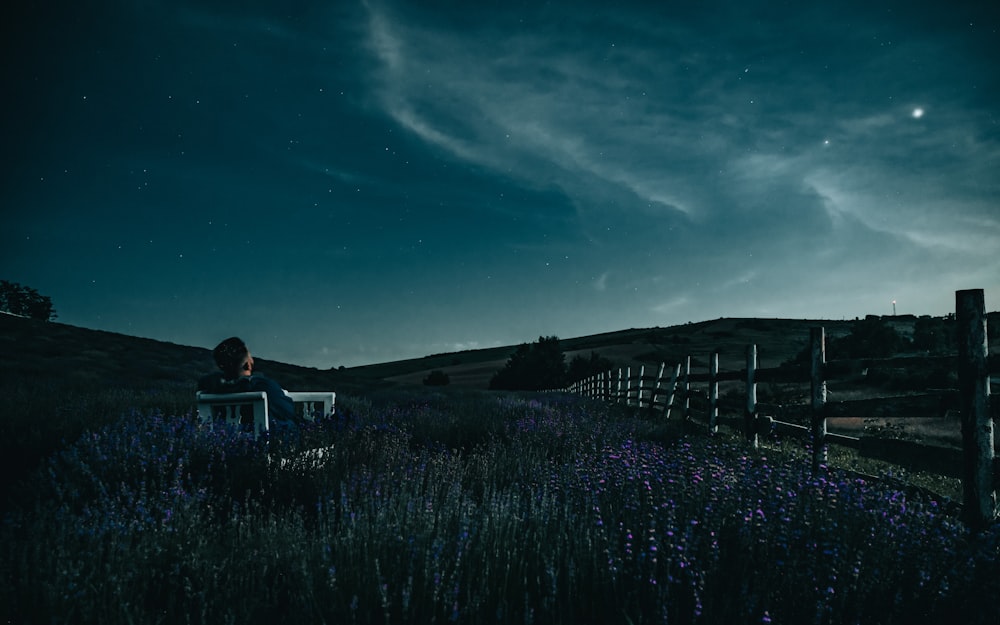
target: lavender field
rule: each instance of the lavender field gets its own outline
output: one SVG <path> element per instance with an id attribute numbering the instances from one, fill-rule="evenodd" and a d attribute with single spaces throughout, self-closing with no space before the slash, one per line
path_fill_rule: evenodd
<path id="1" fill-rule="evenodd" d="M 9 623 L 835 623 L 1000 622 L 1000 528 L 973 535 L 933 497 L 910 494 L 829 469 L 819 477 L 781 447 L 754 451 L 734 437 L 678 436 L 659 423 L 637 419 L 610 406 L 559 395 L 423 394 L 349 400 L 351 417 L 305 432 L 297 440 L 272 440 L 267 449 L 234 431 L 200 430 L 190 416 L 138 411 L 92 431 L 49 458 L 3 520 L 0 604 Z M 320 461 L 303 451 L 324 448 Z"/>

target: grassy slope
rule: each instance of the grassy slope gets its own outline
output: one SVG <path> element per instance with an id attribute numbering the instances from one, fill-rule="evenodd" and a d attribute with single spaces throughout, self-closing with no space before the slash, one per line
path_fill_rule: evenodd
<path id="1" fill-rule="evenodd" d="M 72 403 L 79 414 L 79 403 L 90 403 L 84 411 L 112 419 L 118 410 L 158 408 L 182 413 L 193 405 L 196 378 L 214 368 L 210 350 L 60 324 L 0 315 L 0 390 L 8 399 L 8 405 L 26 406 L 0 424 L 7 433 L 3 447 L 7 463 L 14 467 L 36 460 L 60 440 L 72 440 L 81 425 L 60 422 L 60 414 Z M 656 371 L 660 362 L 675 363 L 691 354 L 693 367 L 703 369 L 711 352 L 718 350 L 723 371 L 744 368 L 746 345 L 757 344 L 761 367 L 774 367 L 793 356 L 807 344 L 810 328 L 822 324 L 830 338 L 847 334 L 850 322 L 782 319 L 719 319 L 665 328 L 633 329 L 561 340 L 567 359 L 595 351 L 620 365 Z M 259 368 L 291 390 L 334 390 L 342 396 L 361 395 L 392 386 L 420 385 L 427 373 L 438 368 L 450 375 L 452 388 L 486 389 L 491 375 L 502 367 L 516 346 L 503 346 L 337 370 L 323 370 L 258 359 Z M 96 402 L 87 394 L 109 388 L 126 390 L 122 396 L 107 393 Z M 895 320 L 901 334 L 912 331 L 912 317 Z M 847 464 L 857 463 L 853 458 L 845 458 Z M 11 395 L 22 397 L 11 403 Z"/>
<path id="2" fill-rule="evenodd" d="M 44 322 L 0 314 L 0 353 L 4 354 L 0 364 L 0 377 L 13 375 L 41 379 L 46 378 L 76 385 L 148 387 L 188 387 L 193 395 L 198 377 L 215 369 L 211 349 L 186 346 L 109 332 L 93 330 L 52 322 Z M 336 370 L 322 370 L 255 358 L 259 369 L 291 390 L 324 390 L 370 384 L 365 380 L 359 380 Z"/>
<path id="3" fill-rule="evenodd" d="M 586 357 L 594 351 L 623 367 L 656 369 L 661 362 L 676 363 L 691 354 L 694 366 L 706 362 L 712 351 L 719 351 L 721 368 L 737 370 L 745 366 L 746 345 L 758 344 L 760 365 L 764 367 L 776 366 L 794 355 L 807 344 L 811 327 L 824 326 L 829 336 L 842 336 L 849 331 L 849 322 L 824 320 L 764 319 L 723 318 L 715 320 L 663 328 L 632 329 L 574 338 L 561 338 L 561 344 L 568 360 L 579 354 Z M 365 378 L 387 380 L 404 384 L 419 384 L 430 371 L 440 369 L 450 376 L 452 386 L 486 389 L 490 378 L 502 366 L 518 346 L 499 347 L 376 364 L 348 369 L 350 373 Z"/>
<path id="4" fill-rule="evenodd" d="M 85 384 L 188 385 L 193 389 L 198 376 L 214 368 L 210 349 L 188 346 L 0 314 L 0 349 L 5 356 L 0 361 L 0 375 L 16 374 L 34 377 L 55 377 Z M 560 340 L 568 360 L 578 353 L 587 356 L 593 350 L 623 366 L 656 368 L 661 361 L 676 362 L 689 355 L 704 362 L 713 350 L 720 351 L 723 368 L 741 369 L 747 344 L 757 343 L 762 367 L 775 366 L 793 355 L 807 344 L 810 326 L 823 325 L 831 337 L 846 334 L 849 322 L 778 319 L 722 319 L 665 328 L 633 329 Z M 503 366 L 517 345 L 434 355 L 425 357 L 335 370 L 322 370 L 257 358 L 258 368 L 292 390 L 345 387 L 360 391 L 390 383 L 419 384 L 431 370 L 440 369 L 449 374 L 453 386 L 486 389 L 491 375 Z"/>

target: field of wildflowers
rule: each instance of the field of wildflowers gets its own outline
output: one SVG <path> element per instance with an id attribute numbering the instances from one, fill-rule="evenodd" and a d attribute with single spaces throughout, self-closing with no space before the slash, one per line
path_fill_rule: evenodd
<path id="1" fill-rule="evenodd" d="M 191 416 L 139 410 L 90 431 L 46 459 L 2 519 L 0 617 L 19 623 L 915 623 L 943 619 L 972 623 L 1000 623 L 1000 529 L 972 535 L 931 497 L 917 496 L 829 469 L 820 478 L 779 451 L 753 451 L 737 438 L 674 435 L 663 426 L 607 405 L 555 394 L 534 396 L 428 392 L 346 400 L 351 417 L 305 431 L 294 440 L 250 441 L 235 431 L 199 429 Z M 304 450 L 324 448 L 321 462 L 311 462 Z"/>

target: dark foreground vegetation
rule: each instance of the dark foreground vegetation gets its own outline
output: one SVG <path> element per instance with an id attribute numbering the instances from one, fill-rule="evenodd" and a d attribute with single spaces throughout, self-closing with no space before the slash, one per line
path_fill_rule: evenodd
<path id="1" fill-rule="evenodd" d="M 22 623 L 835 623 L 1000 622 L 1000 528 L 973 535 L 932 495 L 914 494 L 830 468 L 818 476 L 780 443 L 755 453 L 737 437 L 680 436 L 661 422 L 637 419 L 618 408 L 557 394 L 523 395 L 429 390 L 337 398 L 351 416 L 265 448 L 232 431 L 199 429 L 184 404 L 187 397 L 124 395 L 118 401 L 140 407 L 119 418 L 90 419 L 91 428 L 50 455 L 11 493 L 0 531 L 0 620 Z M 114 411 L 108 397 L 66 409 Z M 322 459 L 303 453 L 324 448 Z"/>

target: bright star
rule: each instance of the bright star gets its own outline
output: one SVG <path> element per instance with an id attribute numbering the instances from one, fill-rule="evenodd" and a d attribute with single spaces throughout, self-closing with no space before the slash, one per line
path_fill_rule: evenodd
<path id="1" fill-rule="evenodd" d="M 913 110 L 912 115 L 913 118 L 917 119 L 921 118 L 924 114 L 924 109 L 919 107 L 918 107 Z"/>

